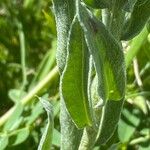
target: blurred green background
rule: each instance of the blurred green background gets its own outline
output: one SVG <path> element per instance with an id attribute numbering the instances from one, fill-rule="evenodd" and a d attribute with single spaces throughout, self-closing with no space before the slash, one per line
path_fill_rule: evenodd
<path id="1" fill-rule="evenodd" d="M 24 96 L 31 93 L 33 88 L 36 89 L 38 83 L 41 83 L 48 74 L 56 65 L 55 59 L 56 43 L 56 30 L 54 16 L 51 9 L 52 5 L 51 1 L 43 0 L 1 0 L 0 3 L 0 117 L 0 149 L 17 150 L 32 150 L 37 149 L 43 130 L 46 124 L 46 114 L 37 98 L 33 97 L 22 103 L 22 101 Z M 113 136 L 106 145 L 101 146 L 101 149 L 123 149 L 121 150 L 131 149 L 150 150 L 150 70 L 150 34 L 146 34 L 138 39 L 136 38 L 131 41 L 123 43 L 125 54 L 129 51 L 128 56 L 132 58 L 136 53 L 136 57 L 129 62 L 127 70 L 127 80 L 126 99 L 119 124 L 118 128 Z M 36 94 L 46 99 L 50 100 L 54 107 L 54 116 L 55 128 L 53 136 L 53 149 L 59 149 L 60 143 L 59 105 L 59 97 L 58 90 L 59 78 L 57 72 L 49 84 L 41 88 Z M 7 117 L 6 112 L 13 107 L 15 109 L 14 113 L 10 113 Z M 97 150 L 99 147 L 95 147 Z"/>

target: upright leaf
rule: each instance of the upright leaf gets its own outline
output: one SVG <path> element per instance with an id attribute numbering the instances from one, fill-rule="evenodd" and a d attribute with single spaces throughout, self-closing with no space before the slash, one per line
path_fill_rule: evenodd
<path id="1" fill-rule="evenodd" d="M 104 107 L 102 101 L 99 100 L 98 92 L 96 91 L 97 87 L 97 77 L 95 77 L 92 83 L 91 91 L 92 101 L 94 105 L 94 110 L 96 122 L 96 126 L 100 128 L 96 130 L 98 130 L 95 134 L 95 129 L 91 134 L 90 132 L 86 134 L 88 135 L 89 133 L 89 136 L 95 144 L 95 140 L 97 144 L 98 145 L 103 144 L 107 142 L 112 136 L 113 135 L 118 123 L 120 116 L 122 108 L 122 107 L 124 100 L 122 99 L 119 101 L 112 101 L 110 100 L 106 101 Z M 94 133 L 97 138 L 94 139 L 94 137 L 91 138 L 91 135 L 94 135 Z M 89 143 L 91 143 L 90 141 Z"/>
<path id="2" fill-rule="evenodd" d="M 137 0 L 137 1 L 134 6 L 133 9 L 132 13 L 131 11 L 131 16 L 126 22 L 124 26 L 124 27 L 121 39 L 124 40 L 129 40 L 136 36 L 136 35 L 140 33 L 140 31 L 141 31 L 148 20 L 150 16 L 150 0 Z"/>
<path id="3" fill-rule="evenodd" d="M 110 30 L 112 35 L 113 35 L 119 42 L 122 31 L 122 29 L 124 24 L 125 16 L 125 11 L 122 9 L 125 4 L 126 4 L 128 0 L 114 0 L 112 3 L 112 7 L 111 5 L 112 9 L 111 12 L 111 16 L 109 20 L 110 20 L 109 26 L 109 30 Z"/>
<path id="4" fill-rule="evenodd" d="M 60 73 L 62 72 L 65 66 L 66 61 L 67 49 L 67 42 L 68 34 L 70 27 L 70 25 L 73 19 L 74 15 L 74 11 L 75 7 L 74 4 L 74 0 L 53 0 L 53 5 L 55 17 L 57 30 L 57 50 L 56 54 L 57 64 L 59 68 Z"/>
<path id="5" fill-rule="evenodd" d="M 28 116 L 26 121 L 28 122 L 25 124 L 30 125 L 43 113 L 43 107 L 42 107 L 40 102 L 39 102 L 37 103 L 36 103 L 32 109 L 32 111 L 29 117 Z"/>
<path id="6" fill-rule="evenodd" d="M 121 48 L 117 42 L 114 38 L 107 30 L 104 25 L 100 22 L 83 6 L 79 3 L 77 3 L 77 9 L 79 19 L 85 34 L 86 41 L 90 50 L 91 54 L 92 54 L 98 79 L 98 93 L 100 97 L 104 100 L 109 100 L 107 101 L 106 101 L 104 106 L 102 112 L 100 119 L 99 131 L 98 135 L 97 143 L 100 144 L 106 143 L 108 140 L 113 134 L 116 128 L 120 115 L 122 109 L 124 93 L 125 89 L 125 69 L 123 52 Z M 115 101 L 111 101 L 114 100 L 120 100 L 119 102 Z"/>
<path id="7" fill-rule="evenodd" d="M 125 58 L 126 64 L 126 68 L 128 68 L 132 62 L 133 59 L 138 53 L 139 52 L 142 45 L 147 38 L 149 33 L 148 32 L 145 26 L 144 28 L 139 35 L 135 37 L 132 41 L 130 45 L 130 47 L 127 52 Z"/>
<path id="8" fill-rule="evenodd" d="M 53 113 L 53 109 L 51 104 L 47 101 L 41 98 L 40 99 L 40 100 L 47 113 L 48 118 L 48 122 L 45 129 L 39 144 L 38 149 L 39 150 L 50 150 L 51 148 L 52 139 L 54 124 Z"/>
<path id="9" fill-rule="evenodd" d="M 107 101 L 107 102 L 102 111 L 101 121 L 100 122 L 99 131 L 98 135 L 97 144 L 105 144 L 111 137 L 113 135 L 118 123 L 121 113 L 122 108 L 124 101 L 124 99 L 121 99 L 121 100 L 117 102 L 118 101 Z"/>
<path id="10" fill-rule="evenodd" d="M 125 86 L 125 69 L 123 52 L 117 41 L 114 38 L 107 30 L 103 24 L 99 21 L 83 6 L 79 3 L 77 1 L 78 16 L 82 27 L 84 31 L 87 44 L 93 57 L 93 59 L 95 67 L 98 77 L 98 91 L 99 95 L 104 101 L 109 99 L 110 100 L 119 100 L 124 96 Z"/>
<path id="11" fill-rule="evenodd" d="M 65 66 L 66 62 L 67 48 L 67 44 L 68 32 L 70 28 L 70 26 L 74 16 L 75 2 L 74 0 L 53 0 L 53 4 L 55 16 L 56 23 L 57 29 L 57 39 L 58 37 L 57 46 L 57 50 L 56 54 L 57 64 L 59 68 L 60 74 L 62 74 L 62 72 Z M 79 131 L 74 124 L 71 119 L 70 115 L 69 115 L 65 105 L 64 100 L 62 96 L 60 96 L 60 104 L 61 102 L 60 111 L 60 115 L 61 133 L 61 146 L 62 150 L 64 150 L 70 148 L 72 145 L 72 150 L 73 148 L 78 149 L 75 147 L 79 144 L 80 138 L 80 134 L 81 136 L 82 132 L 81 130 Z"/>
<path id="12" fill-rule="evenodd" d="M 67 48 L 68 52 L 67 57 L 67 63 L 62 76 L 61 83 L 61 88 L 62 94 L 64 98 L 66 106 L 73 120 L 78 127 L 81 128 L 85 127 L 86 125 L 90 125 L 92 124 L 92 120 L 91 118 L 89 104 L 88 100 L 87 87 L 88 76 L 87 76 L 89 68 L 89 56 L 83 33 L 78 21 L 76 17 L 73 21 L 70 32 Z"/>
<path id="13" fill-rule="evenodd" d="M 60 109 L 60 116 L 61 132 L 61 150 L 74 150 L 78 149 L 82 134 L 82 130 L 77 129 L 77 128 L 71 118 L 70 115 L 67 110 L 64 100 L 61 100 L 60 107 L 64 109 Z"/>

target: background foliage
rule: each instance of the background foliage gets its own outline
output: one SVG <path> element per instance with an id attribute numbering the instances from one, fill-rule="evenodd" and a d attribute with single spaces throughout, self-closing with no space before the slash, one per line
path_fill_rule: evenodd
<path id="1" fill-rule="evenodd" d="M 50 8 L 52 4 L 51 1 L 29 0 L 1 0 L 0 3 L 0 115 L 4 116 L 9 109 L 13 107 L 15 111 L 6 116 L 7 119 L 0 118 L 0 149 L 16 149 L 27 149 L 32 150 L 37 149 L 44 128 L 47 122 L 46 120 L 47 116 L 41 104 L 34 95 L 37 95 L 49 100 L 53 104 L 54 110 L 54 130 L 52 143 L 53 145 L 53 149 L 59 149 L 60 143 L 59 105 L 59 97 L 58 90 L 59 78 L 57 72 L 53 69 L 56 63 L 55 61 L 56 39 L 56 30 L 54 16 Z M 147 37 L 140 35 L 140 38 L 135 38 L 131 41 L 124 43 L 124 51 L 128 58 L 127 78 L 126 99 L 118 127 L 114 135 L 106 145 L 101 146 L 101 149 L 118 149 L 138 149 L 149 149 L 150 147 L 150 101 L 150 54 L 150 33 Z M 36 89 L 39 83 L 43 83 L 49 72 L 51 72 L 54 70 L 54 74 L 48 85 L 41 86 L 40 90 L 38 90 L 29 98 L 24 99 L 23 96 L 33 93 L 32 89 Z M 97 150 L 99 147 L 95 147 Z M 133 58 L 134 54 L 136 57 Z"/>

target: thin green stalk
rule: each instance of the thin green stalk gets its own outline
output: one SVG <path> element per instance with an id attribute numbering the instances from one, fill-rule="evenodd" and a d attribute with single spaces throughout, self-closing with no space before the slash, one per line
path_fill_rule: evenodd
<path id="1" fill-rule="evenodd" d="M 47 61 L 43 69 L 42 68 L 42 72 L 40 74 L 39 78 L 40 80 L 44 78 L 52 67 L 53 67 L 55 60 L 56 55 L 55 57 L 56 50 L 55 52 L 56 46 L 56 41 L 53 41 L 52 44 L 52 49 L 50 51 L 49 58 L 48 56 Z"/>
<path id="2" fill-rule="evenodd" d="M 21 104 L 24 106 L 28 104 L 35 96 L 35 95 L 39 94 L 42 90 L 42 89 L 46 88 L 46 87 L 51 85 L 52 81 L 57 77 L 58 77 L 58 68 L 56 67 L 52 69 L 45 78 L 38 83 L 25 97 L 21 99 Z M 0 119 L 0 126 L 1 126 L 10 118 L 14 111 L 16 107 L 16 105 L 14 105 L 11 109 L 6 112 Z"/>
<path id="3" fill-rule="evenodd" d="M 21 94 L 24 89 L 26 85 L 27 81 L 26 65 L 25 58 L 26 57 L 25 50 L 26 52 L 25 47 L 25 38 L 22 25 L 21 23 L 19 24 L 18 25 L 19 31 L 19 35 L 20 47 L 21 61 L 22 75 L 22 81 Z"/>
<path id="4" fill-rule="evenodd" d="M 52 41 L 52 46 L 51 48 L 45 55 L 38 68 L 34 78 L 33 79 L 29 87 L 29 90 L 33 88 L 31 87 L 35 87 L 33 86 L 36 85 L 38 81 L 42 80 L 48 73 L 52 68 L 54 66 L 55 62 L 55 56 L 56 50 L 55 52 L 56 46 L 56 40 Z"/>

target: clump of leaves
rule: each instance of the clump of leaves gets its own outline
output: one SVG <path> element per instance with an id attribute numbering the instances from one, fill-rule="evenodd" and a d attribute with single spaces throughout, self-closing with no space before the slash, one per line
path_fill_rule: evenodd
<path id="1" fill-rule="evenodd" d="M 8 96 L 12 101 L 14 106 L 0 118 L 0 143 L 1 149 L 23 149 L 29 147 L 32 149 L 46 150 L 53 149 L 71 150 L 114 149 L 134 149 L 138 148 L 142 149 L 150 147 L 149 142 L 150 136 L 149 127 L 150 123 L 148 117 L 150 108 L 148 99 L 150 95 L 148 91 L 150 86 L 149 79 L 149 45 L 148 36 L 150 12 L 150 0 L 83 0 L 53 0 L 51 3 L 51 11 L 48 12 L 45 7 L 50 5 L 45 2 L 26 1 L 16 1 L 11 2 L 16 9 L 11 8 L 9 2 L 2 2 L 2 6 L 0 6 L 0 16 L 7 18 L 7 22 L 10 22 L 8 18 L 14 19 L 10 33 L 13 38 L 13 45 L 4 35 L 0 39 L 0 65 L 5 66 L 11 59 L 15 60 L 14 53 L 11 54 L 7 51 L 12 48 L 15 50 L 20 48 L 20 54 L 21 66 L 18 61 L 14 68 L 23 76 L 16 77 L 10 73 L 15 82 L 9 88 Z M 0 18 L 0 23 L 8 29 L 11 24 L 7 25 L 3 18 Z M 55 68 L 56 31 L 57 29 L 57 44 L 56 57 L 57 65 Z M 32 32 L 30 33 L 29 23 L 32 23 Z M 33 66 L 38 64 L 40 58 L 43 58 L 38 66 Z M 0 29 L 3 35 L 7 34 L 4 31 Z M 2 81 L 0 88 L 4 89 Z M 41 25 L 42 21 L 44 26 L 43 31 Z M 40 96 L 38 102 L 36 95 Z M 34 50 L 38 51 L 36 56 Z M 17 53 L 17 60 L 19 57 L 19 53 Z M 2 53 L 1 49 L 6 49 Z M 58 72 L 60 76 L 60 82 L 58 76 Z M 43 106 L 46 111 L 47 115 L 43 109 Z M 28 12 L 32 13 L 31 17 Z M 40 9 L 44 6 L 44 10 Z M 26 61 L 28 57 L 30 61 Z M 4 9 L 8 7 L 8 10 Z"/>
<path id="2" fill-rule="evenodd" d="M 116 0 L 117 1 L 97 1 L 95 0 L 91 1 L 85 0 L 84 3 L 78 0 L 75 2 L 71 0 L 67 0 L 62 2 L 55 0 L 53 1 L 58 35 L 57 63 L 59 67 L 61 77 L 60 80 L 60 86 L 61 100 L 66 103 L 59 109 L 67 109 L 70 116 L 66 115 L 68 118 L 71 117 L 72 122 L 72 126 L 76 126 L 83 134 L 79 143 L 77 143 L 77 147 L 82 150 L 87 149 L 93 149 L 95 143 L 104 144 L 111 138 L 117 126 L 125 96 L 126 71 L 124 57 L 124 53 L 122 47 L 122 40 L 128 40 L 136 36 L 143 28 L 149 18 L 150 3 L 146 0 L 143 2 L 137 0 L 136 2 Z M 75 141 L 78 137 L 79 134 L 75 135 L 75 129 L 66 131 L 63 137 L 63 130 L 65 130 L 65 124 L 67 123 L 62 121 L 62 144 L 63 149 L 72 148 L 72 142 L 69 146 L 65 141 L 69 141 L 72 137 Z M 96 11 L 91 8 L 101 9 L 105 7 L 105 11 L 102 15 L 103 20 L 100 20 L 98 15 L 93 14 Z M 96 100 L 91 96 L 92 89 L 91 86 L 94 78 L 98 79 L 95 85 L 96 90 L 95 94 Z M 138 15 L 139 11 L 143 13 Z M 71 7 L 68 3 L 72 3 Z M 128 18 L 127 14 L 131 14 Z M 90 72 L 94 72 L 92 76 Z M 64 116 L 60 116 L 62 120 Z M 69 132 L 73 133 L 71 136 Z M 91 69 L 90 66 L 94 66 Z M 65 118 L 66 122 L 67 118 Z"/>

